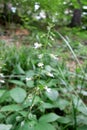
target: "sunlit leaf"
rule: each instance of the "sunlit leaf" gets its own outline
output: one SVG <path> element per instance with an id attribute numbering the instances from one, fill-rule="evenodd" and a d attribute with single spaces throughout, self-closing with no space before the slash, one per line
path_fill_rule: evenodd
<path id="1" fill-rule="evenodd" d="M 57 99 L 59 94 L 58 95 L 58 91 L 50 88 L 49 87 L 45 93 L 48 98 L 52 101 L 58 100 Z"/>
<path id="2" fill-rule="evenodd" d="M 21 106 L 14 104 L 10 105 L 7 105 L 2 107 L 1 110 L 2 112 L 9 111 L 18 111 L 23 109 Z"/>
<path id="3" fill-rule="evenodd" d="M 17 88 L 13 88 L 10 92 L 10 95 L 15 102 L 19 103 L 23 102 L 26 96 L 26 92 L 23 88 L 15 87 Z"/>
<path id="4" fill-rule="evenodd" d="M 19 86 L 25 86 L 25 85 L 22 81 L 18 80 L 9 80 L 9 82 Z"/>
<path id="5" fill-rule="evenodd" d="M 52 122 L 57 120 L 58 119 L 58 115 L 57 115 L 54 113 L 49 113 L 51 114 L 47 114 L 40 117 L 39 121 L 46 122 Z"/>
<path id="6" fill-rule="evenodd" d="M 30 80 L 26 82 L 26 85 L 30 88 L 34 87 L 34 81 L 32 80 Z"/>
<path id="7" fill-rule="evenodd" d="M 10 130 L 12 126 L 13 125 L 10 125 L 0 124 L 0 130 Z"/>
<path id="8" fill-rule="evenodd" d="M 67 124 L 71 122 L 72 120 L 73 119 L 67 116 L 63 117 L 60 116 L 60 118 L 58 118 L 58 122 L 62 123 L 63 124 Z"/>
<path id="9" fill-rule="evenodd" d="M 47 123 L 41 122 L 39 122 L 35 127 L 35 129 L 33 130 L 56 130 L 53 125 Z"/>

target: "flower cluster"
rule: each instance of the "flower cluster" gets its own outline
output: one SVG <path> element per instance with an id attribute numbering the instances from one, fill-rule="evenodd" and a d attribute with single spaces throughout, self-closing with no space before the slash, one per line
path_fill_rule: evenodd
<path id="1" fill-rule="evenodd" d="M 42 47 L 42 44 L 37 42 L 35 43 L 34 44 L 34 48 L 37 49 Z"/>

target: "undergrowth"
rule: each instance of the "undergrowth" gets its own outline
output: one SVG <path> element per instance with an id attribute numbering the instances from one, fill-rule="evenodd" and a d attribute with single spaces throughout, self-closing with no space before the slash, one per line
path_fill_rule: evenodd
<path id="1" fill-rule="evenodd" d="M 75 63 L 76 63 L 76 67 L 74 71 L 72 73 L 69 69 L 63 60 L 61 60 L 62 56 L 62 53 L 60 58 L 60 53 L 56 53 L 52 51 L 49 51 L 48 46 L 48 39 L 49 41 L 50 31 L 47 35 L 46 39 L 44 39 L 44 35 L 38 39 L 38 42 L 34 43 L 35 44 L 30 47 L 26 46 L 22 46 L 18 48 L 15 45 L 11 46 L 6 46 L 5 44 L 1 44 L 0 47 L 0 130 L 47 130 L 82 130 L 86 130 L 87 128 L 87 112 L 86 99 L 85 101 L 87 94 L 86 90 L 87 82 L 87 78 L 85 70 L 82 67 L 68 39 L 63 37 L 60 33 L 58 33 L 54 35 L 52 34 L 54 36 L 56 35 L 62 39 L 66 46 L 68 51 L 70 51 Z M 41 41 L 45 42 L 46 40 L 46 44 L 41 44 Z M 51 48 L 54 45 L 50 44 L 49 44 Z"/>

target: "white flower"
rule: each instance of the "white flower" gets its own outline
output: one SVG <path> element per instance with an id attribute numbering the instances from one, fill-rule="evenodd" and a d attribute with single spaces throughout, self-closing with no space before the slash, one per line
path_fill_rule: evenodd
<path id="1" fill-rule="evenodd" d="M 54 40 L 54 39 L 51 35 L 50 38 L 53 42 Z"/>
<path id="2" fill-rule="evenodd" d="M 25 121 L 22 121 L 21 123 L 21 127 L 24 126 Z"/>
<path id="3" fill-rule="evenodd" d="M 45 90 L 48 92 L 52 91 L 50 90 L 52 89 L 47 87 L 49 86 L 45 86 Z"/>
<path id="4" fill-rule="evenodd" d="M 68 9 L 64 11 L 65 14 L 69 14 L 69 10 Z"/>
<path id="5" fill-rule="evenodd" d="M 54 77 L 54 75 L 52 73 L 48 72 L 45 74 L 50 77 Z"/>
<path id="6" fill-rule="evenodd" d="M 16 11 L 16 7 L 11 7 L 12 12 L 15 13 Z"/>
<path id="7" fill-rule="evenodd" d="M 5 83 L 5 81 L 0 79 L 0 83 Z"/>
<path id="8" fill-rule="evenodd" d="M 36 49 L 42 47 L 42 44 L 41 44 L 37 42 L 35 43 L 34 44 L 34 48 Z"/>
<path id="9" fill-rule="evenodd" d="M 42 9 L 40 13 L 41 14 L 39 14 L 41 18 L 45 19 L 46 17 L 46 15 L 44 11 Z"/>
<path id="10" fill-rule="evenodd" d="M 35 9 L 36 12 L 40 7 L 40 5 L 36 2 L 34 7 Z"/>
<path id="11" fill-rule="evenodd" d="M 38 67 L 39 67 L 43 68 L 44 64 L 42 63 L 38 63 Z"/>
<path id="12" fill-rule="evenodd" d="M 83 9 L 87 9 L 87 6 L 83 6 Z"/>
<path id="13" fill-rule="evenodd" d="M 29 77 L 26 77 L 26 81 L 29 81 L 33 79 L 31 77 L 27 78 Z"/>
<path id="14" fill-rule="evenodd" d="M 54 60 L 58 60 L 58 57 L 56 55 L 52 54 L 50 54 L 51 58 L 56 59 Z"/>
<path id="15" fill-rule="evenodd" d="M 43 54 L 41 54 L 37 56 L 39 57 L 37 58 L 41 59 L 43 56 Z"/>
<path id="16" fill-rule="evenodd" d="M 22 116 L 17 116 L 16 119 L 16 121 L 20 121 L 21 117 Z"/>
<path id="17" fill-rule="evenodd" d="M 4 77 L 3 73 L 0 73 L 0 77 Z"/>
<path id="18" fill-rule="evenodd" d="M 41 18 L 41 17 L 37 15 L 38 16 L 33 16 L 38 20 L 42 19 Z"/>

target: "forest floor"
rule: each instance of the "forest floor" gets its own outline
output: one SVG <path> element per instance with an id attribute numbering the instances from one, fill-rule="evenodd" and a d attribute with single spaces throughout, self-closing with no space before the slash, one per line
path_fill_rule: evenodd
<path id="1" fill-rule="evenodd" d="M 0 42 L 5 43 L 5 44 L 10 46 L 15 44 L 18 48 L 19 47 L 23 45 L 29 45 L 29 42 L 28 37 L 31 35 L 29 31 L 28 30 L 21 27 L 18 25 L 17 27 L 15 24 L 11 24 L 10 26 L 5 27 L 1 26 L 0 29 Z M 82 67 L 83 66 L 87 64 L 87 40 L 86 36 L 87 32 L 85 31 L 81 32 L 79 31 L 75 32 L 77 31 L 73 29 L 68 29 L 62 28 L 62 29 L 60 28 L 59 30 L 62 35 L 67 36 L 70 38 L 71 46 L 72 48 L 75 52 L 77 56 L 78 60 Z M 76 66 L 77 68 L 77 63 L 73 58 L 70 50 L 67 49 L 66 45 L 63 44 L 65 44 L 62 40 L 61 38 L 61 40 L 59 39 L 60 40 L 57 39 L 53 46 L 53 48 L 51 48 L 51 50 L 53 53 L 55 48 L 55 53 L 57 53 L 60 57 L 59 59 L 61 59 L 65 62 L 67 66 L 70 70 L 71 72 L 75 71 Z M 61 51 L 60 52 L 59 51 L 60 48 Z M 58 54 L 59 53 L 57 52 L 61 53 L 60 54 Z"/>

